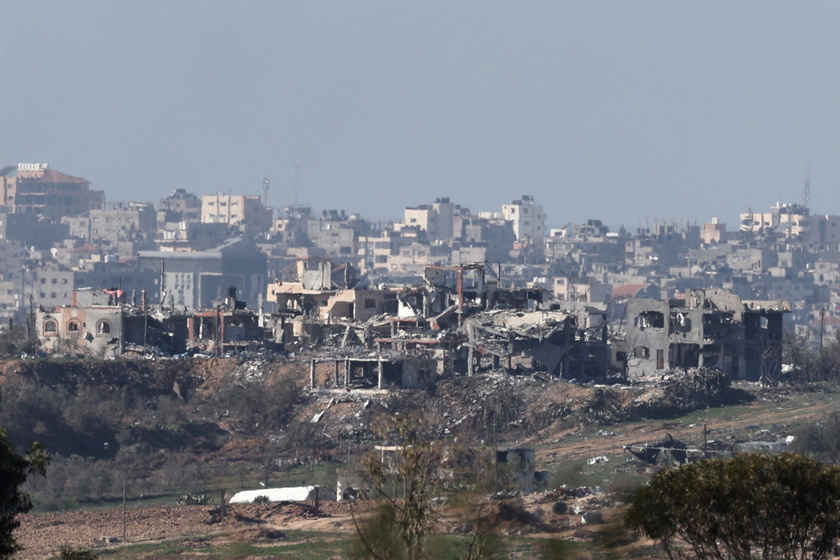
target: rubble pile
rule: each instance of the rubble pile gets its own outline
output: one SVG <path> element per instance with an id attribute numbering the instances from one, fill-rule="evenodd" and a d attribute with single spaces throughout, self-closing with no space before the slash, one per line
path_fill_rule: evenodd
<path id="1" fill-rule="evenodd" d="M 470 377 L 459 377 L 438 382 L 434 395 L 414 392 L 392 392 L 383 402 L 391 410 L 423 410 L 435 425 L 442 437 L 471 434 L 486 441 L 495 429 L 497 435 L 533 437 L 543 431 L 549 431 L 568 426 L 614 425 L 622 422 L 671 417 L 694 410 L 720 405 L 740 397 L 738 392 L 730 392 L 727 375 L 713 370 L 695 370 L 687 373 L 676 373 L 667 380 L 654 385 L 623 385 L 605 386 L 589 384 L 575 384 L 543 380 L 536 376 L 514 376 L 498 371 Z"/>
<path id="2" fill-rule="evenodd" d="M 678 371 L 670 372 L 657 384 L 655 389 L 645 393 L 633 402 L 633 408 L 637 409 L 636 414 L 643 418 L 660 418 L 675 415 L 702 408 L 715 407 L 736 402 L 741 396 L 740 392 L 734 391 L 731 386 L 731 380 L 727 374 L 718 370 L 702 368 L 694 368 L 687 371 Z"/>
<path id="3" fill-rule="evenodd" d="M 258 359 L 244 361 L 231 373 L 231 378 L 243 383 L 250 383 L 259 381 L 265 378 L 269 364 L 266 359 Z"/>

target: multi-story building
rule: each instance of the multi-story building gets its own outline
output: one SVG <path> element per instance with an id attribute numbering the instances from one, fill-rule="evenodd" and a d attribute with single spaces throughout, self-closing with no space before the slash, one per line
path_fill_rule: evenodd
<path id="1" fill-rule="evenodd" d="M 429 241 L 449 241 L 459 236 L 461 230 L 455 226 L 456 217 L 470 212 L 451 202 L 449 197 L 437 198 L 433 204 L 405 208 L 403 222 L 397 225 L 398 229 L 411 228 L 424 232 Z"/>
<path id="2" fill-rule="evenodd" d="M 542 205 L 536 204 L 532 196 L 524 195 L 519 200 L 515 200 L 510 204 L 502 205 L 502 213 L 505 220 L 512 222 L 514 233 L 518 242 L 524 241 L 528 239 L 541 239 L 545 237 L 546 233 L 546 215 Z"/>
<path id="3" fill-rule="evenodd" d="M 731 237 L 726 230 L 726 224 L 719 222 L 718 218 L 713 217 L 711 222 L 704 223 L 703 228 L 700 232 L 700 236 L 701 242 L 705 245 L 725 243 Z"/>
<path id="4" fill-rule="evenodd" d="M 119 203 L 109 205 L 105 207 L 90 210 L 87 215 L 62 218 L 62 223 L 66 223 L 69 227 L 69 235 L 89 243 L 97 241 L 105 241 L 111 244 L 116 244 L 120 242 L 140 242 L 153 240 L 156 226 L 155 209 L 150 203 L 128 202 L 127 204 Z"/>
<path id="5" fill-rule="evenodd" d="M 201 223 L 221 223 L 238 227 L 243 231 L 256 232 L 266 232 L 271 228 L 272 209 L 264 206 L 260 197 L 256 195 L 236 195 L 217 193 L 218 194 L 201 196 Z"/>
<path id="6" fill-rule="evenodd" d="M 17 167 L 9 166 L 0 170 L 2 192 L 0 194 L 4 203 L 13 213 L 24 214 L 38 214 L 56 222 L 63 217 L 81 214 L 102 205 L 104 201 L 104 191 L 90 190 L 90 182 L 80 177 L 65 174 L 59 171 L 50 169 L 47 163 L 19 163 Z"/>
<path id="7" fill-rule="evenodd" d="M 34 300 L 36 304 L 45 309 L 51 309 L 65 305 L 69 305 L 72 301 L 74 285 L 74 273 L 72 270 L 64 269 L 54 266 L 47 266 L 35 270 L 35 280 L 33 290 Z"/>
<path id="8" fill-rule="evenodd" d="M 229 237 L 229 226 L 222 223 L 176 222 L 168 222 L 157 230 L 156 244 L 159 251 L 170 252 L 197 251 L 204 251 L 220 245 Z"/>
<path id="9" fill-rule="evenodd" d="M 341 222 L 310 220 L 308 224 L 308 237 L 314 246 L 323 250 L 326 256 L 331 257 L 349 257 L 353 255 L 355 251 L 355 230 L 343 226 Z"/>
<path id="10" fill-rule="evenodd" d="M 241 300 L 246 301 L 252 308 L 256 308 L 258 298 L 263 294 L 267 279 L 267 262 L 266 255 L 238 236 L 219 247 L 205 251 L 184 252 L 141 251 L 138 260 L 138 271 L 153 274 L 157 271 L 159 280 L 146 290 L 151 302 L 160 303 L 168 307 L 186 308 L 193 310 L 211 308 L 221 299 L 225 298 L 230 288 L 236 288 Z"/>
<path id="11" fill-rule="evenodd" d="M 198 198 L 195 194 L 187 192 L 185 189 L 180 188 L 174 190 L 172 194 L 165 198 L 159 200 L 157 214 L 157 224 L 163 224 L 177 222 L 197 222 L 201 221 L 201 216 L 202 200 Z"/>
<path id="12" fill-rule="evenodd" d="M 623 338 L 614 345 L 616 362 L 630 377 L 659 374 L 674 368 L 709 367 L 725 371 L 735 379 L 758 380 L 764 378 L 777 379 L 781 371 L 782 363 L 783 315 L 791 311 L 790 304 L 782 301 L 746 301 L 726 290 L 711 289 L 692 291 L 682 300 L 630 299 L 627 303 Z"/>
<path id="13" fill-rule="evenodd" d="M 796 237 L 807 239 L 810 227 L 810 209 L 800 204 L 790 203 L 791 204 L 777 202 L 776 206 L 772 207 L 770 213 L 759 213 L 749 212 L 740 214 L 740 232 L 759 233 L 767 233 L 775 230 L 787 238 Z"/>

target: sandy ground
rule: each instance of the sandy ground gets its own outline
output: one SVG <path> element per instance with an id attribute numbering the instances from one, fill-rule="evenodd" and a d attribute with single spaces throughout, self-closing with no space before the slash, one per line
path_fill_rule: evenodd
<path id="1" fill-rule="evenodd" d="M 117 547 L 127 544 L 153 543 L 186 537 L 210 538 L 224 536 L 226 540 L 250 541 L 259 533 L 274 530 L 294 530 L 315 531 L 335 534 L 352 533 L 353 523 L 349 508 L 335 503 L 323 503 L 321 509 L 323 517 L 313 514 L 311 506 L 304 504 L 239 505 L 229 509 L 227 516 L 221 522 L 209 523 L 211 506 L 129 509 L 123 514 L 122 510 L 109 510 L 84 512 L 53 513 L 24 516 L 16 535 L 24 550 L 16 557 L 22 559 L 42 559 L 55 554 L 63 547 L 94 549 Z"/>

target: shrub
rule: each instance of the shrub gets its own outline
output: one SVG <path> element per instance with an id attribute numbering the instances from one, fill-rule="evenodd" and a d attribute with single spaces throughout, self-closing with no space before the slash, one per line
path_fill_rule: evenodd
<path id="1" fill-rule="evenodd" d="M 725 558 L 748 559 L 753 557 L 799 559 L 809 558 L 820 559 L 828 557 L 840 532 L 840 470 L 796 454 L 787 453 L 773 457 L 753 454 L 724 459 L 708 460 L 662 471 L 656 474 L 648 485 L 639 489 L 625 519 L 629 528 L 661 543 L 670 558 Z"/>

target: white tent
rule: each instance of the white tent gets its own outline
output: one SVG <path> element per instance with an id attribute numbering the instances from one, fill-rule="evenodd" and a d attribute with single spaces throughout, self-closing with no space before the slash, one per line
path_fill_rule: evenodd
<path id="1" fill-rule="evenodd" d="M 336 495 L 335 491 L 329 488 L 316 486 L 304 486 L 302 487 L 270 488 L 264 488 L 256 490 L 240 491 L 230 498 L 229 503 L 252 503 L 254 499 L 260 496 L 266 496 L 270 502 L 278 502 L 282 501 L 297 502 L 314 501 L 316 498 L 316 488 L 318 491 L 318 500 L 336 500 Z"/>

